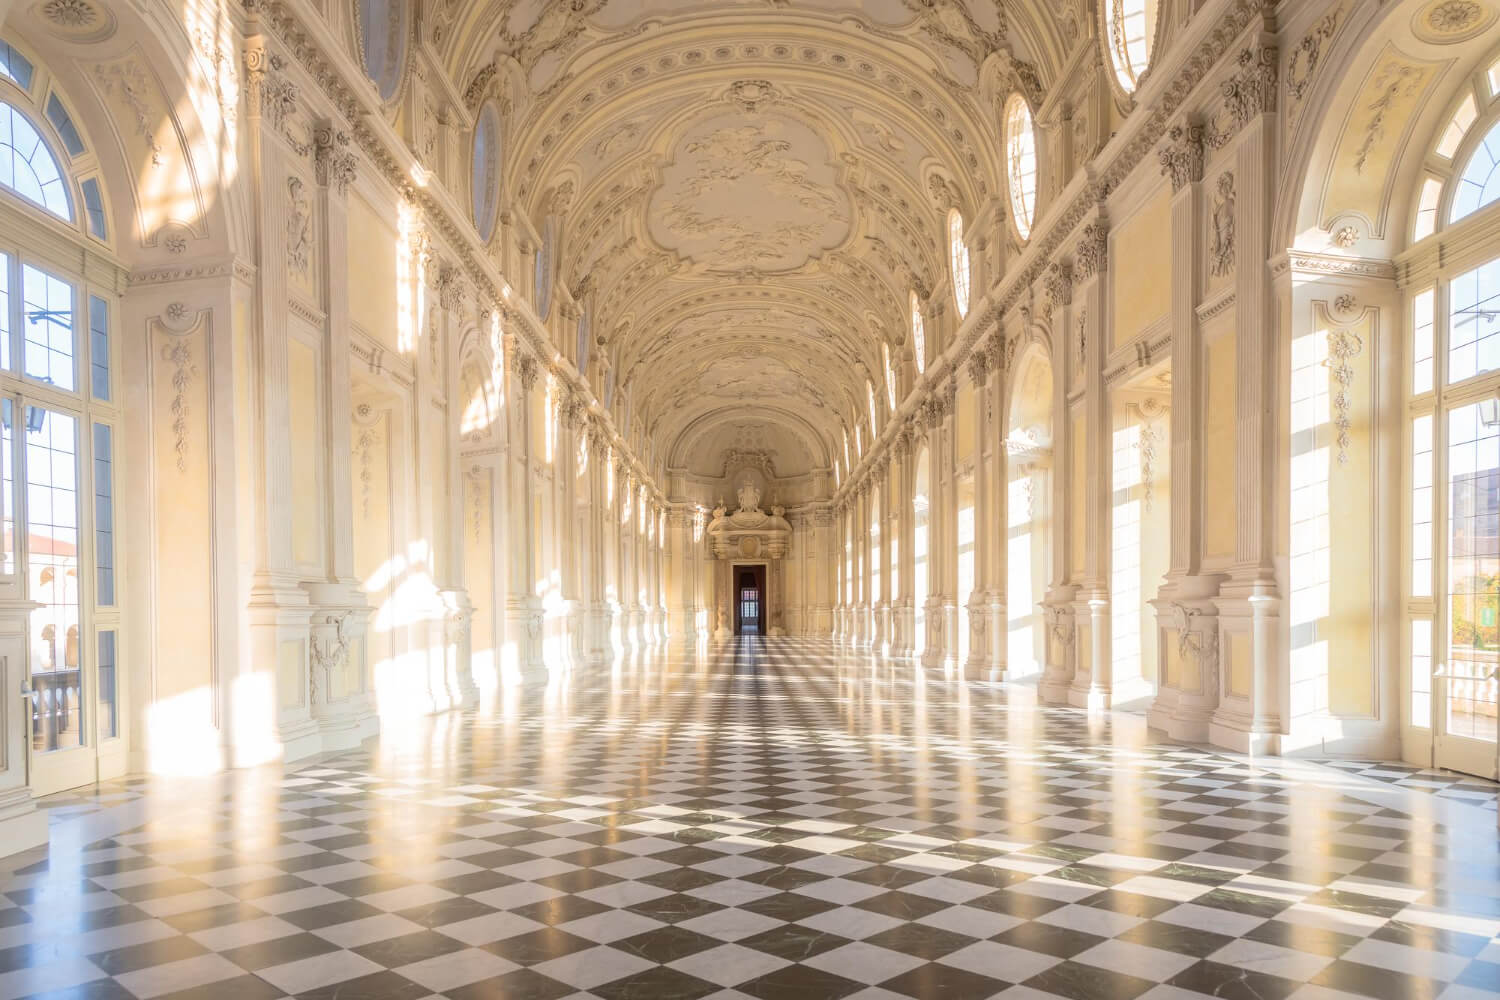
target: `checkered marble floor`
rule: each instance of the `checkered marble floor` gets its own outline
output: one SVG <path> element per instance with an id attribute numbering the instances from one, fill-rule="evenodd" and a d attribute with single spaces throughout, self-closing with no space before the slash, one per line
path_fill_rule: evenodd
<path id="1" fill-rule="evenodd" d="M 1407 788 L 1422 789 L 1440 797 L 1494 810 L 1500 802 L 1500 785 L 1493 781 L 1445 769 L 1424 768 L 1398 762 L 1379 761 L 1329 760 L 1328 765 L 1355 774 Z"/>
<path id="2" fill-rule="evenodd" d="M 498 689 L 472 710 L 387 729 L 374 747 L 321 760 L 187 780 L 136 779 L 61 800 L 49 848 L 0 862 L 0 997 L 423 998 L 897 998 L 1338 1000 L 1351 997 L 1468 999 L 1500 993 L 1500 858 L 1494 812 L 1308 762 L 1258 761 L 1153 741 L 1139 718 L 1038 707 L 1028 687 L 966 682 L 818 641 L 749 639 L 705 653 L 639 656 Z"/>

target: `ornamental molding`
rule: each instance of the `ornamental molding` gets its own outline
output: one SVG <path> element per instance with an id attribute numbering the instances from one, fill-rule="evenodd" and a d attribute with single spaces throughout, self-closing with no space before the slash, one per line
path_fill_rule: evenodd
<path id="1" fill-rule="evenodd" d="M 334 189 L 341 196 L 345 195 L 350 184 L 356 179 L 358 158 L 351 148 L 352 143 L 348 132 L 325 125 L 314 129 L 314 159 L 316 175 L 319 184 Z"/>
<path id="2" fill-rule="evenodd" d="M 1175 601 L 1171 606 L 1173 627 L 1176 632 L 1179 656 L 1184 662 L 1191 663 L 1201 671 L 1207 671 L 1208 682 L 1204 688 L 1208 691 L 1216 691 L 1218 686 L 1218 630 L 1215 616 L 1205 613 L 1202 609 Z"/>
<path id="3" fill-rule="evenodd" d="M 1075 257 L 1074 277 L 1079 281 L 1086 280 L 1107 271 L 1109 227 L 1105 219 L 1098 219 L 1087 224 L 1074 251 Z"/>
<path id="4" fill-rule="evenodd" d="M 1205 129 L 1201 124 L 1180 123 L 1167 130 L 1164 144 L 1158 153 L 1162 174 L 1170 178 L 1174 194 L 1188 184 L 1201 181 L 1203 175 L 1205 158 Z"/>
<path id="5" fill-rule="evenodd" d="M 1371 278 L 1393 281 L 1397 278 L 1397 269 L 1393 262 L 1381 259 L 1345 256 L 1293 250 L 1273 263 L 1273 274 L 1278 275 L 1289 271 L 1294 274 L 1317 276 L 1330 275 Z"/>
<path id="6" fill-rule="evenodd" d="M 199 370 L 195 362 L 191 340 L 183 333 L 176 332 L 168 326 L 169 340 L 162 346 L 160 358 L 170 367 L 170 384 L 173 395 L 169 404 L 170 422 L 176 466 L 180 474 L 186 471 L 188 450 L 189 408 L 188 396 L 199 374 Z"/>
<path id="7" fill-rule="evenodd" d="M 1291 52 L 1288 58 L 1285 75 L 1289 102 L 1288 113 L 1290 118 L 1295 118 L 1315 76 L 1325 48 L 1336 32 L 1344 13 L 1344 6 L 1339 7 L 1320 18 Z"/>
<path id="8" fill-rule="evenodd" d="M 1234 306 L 1237 298 L 1235 286 L 1229 285 L 1223 292 L 1199 305 L 1196 310 L 1196 314 L 1200 323 L 1205 323 L 1222 315 Z"/>
<path id="9" fill-rule="evenodd" d="M 1330 400 L 1337 444 L 1337 461 L 1341 466 L 1349 462 L 1349 450 L 1352 444 L 1352 397 L 1351 392 L 1355 378 L 1355 372 L 1351 362 L 1362 352 L 1363 341 L 1358 335 L 1347 329 L 1333 329 L 1327 335 L 1327 365 L 1334 385 Z"/>

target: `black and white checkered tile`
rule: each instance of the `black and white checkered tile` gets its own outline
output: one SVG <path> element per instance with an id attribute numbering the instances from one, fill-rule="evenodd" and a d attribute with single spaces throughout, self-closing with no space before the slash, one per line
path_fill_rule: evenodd
<path id="1" fill-rule="evenodd" d="M 1356 997 L 1468 999 L 1500 993 L 1500 860 L 1493 814 L 1458 804 L 1440 822 L 1304 775 L 1194 748 L 1153 744 L 1138 719 L 1038 708 L 1026 688 L 961 682 L 814 641 L 752 640 L 702 656 L 633 659 L 498 691 L 475 710 L 402 731 L 391 726 L 376 748 L 297 766 L 227 774 L 192 782 L 133 781 L 67 800 L 75 809 L 55 821 L 51 849 L 19 857 L 0 873 L 0 997 L 424 998 L 983 998 L 1338 1000 Z"/>
<path id="2" fill-rule="evenodd" d="M 1500 785 L 1493 781 L 1442 768 L 1424 768 L 1398 762 L 1358 760 L 1327 760 L 1326 764 L 1346 772 L 1405 788 L 1426 791 L 1440 798 L 1494 810 L 1500 802 Z"/>

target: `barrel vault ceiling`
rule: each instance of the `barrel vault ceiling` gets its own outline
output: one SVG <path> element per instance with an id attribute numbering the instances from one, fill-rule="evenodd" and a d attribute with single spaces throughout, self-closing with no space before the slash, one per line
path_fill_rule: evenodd
<path id="1" fill-rule="evenodd" d="M 1003 196 L 999 166 L 999 106 L 1018 80 L 1039 92 L 1079 28 L 1082 0 L 1016 3 L 979 0 L 448 0 L 444 56 L 473 103 L 492 93 L 509 114 L 503 163 L 508 195 L 539 231 L 553 226 L 558 280 L 588 305 L 592 331 L 637 424 L 670 466 L 715 475 L 724 451 L 753 438 L 777 458 L 779 475 L 799 475 L 832 464 L 844 427 L 867 413 L 865 380 L 882 387 L 882 340 L 897 359 L 907 354 L 907 293 L 946 287 L 945 218 L 951 204 L 972 220 Z"/>

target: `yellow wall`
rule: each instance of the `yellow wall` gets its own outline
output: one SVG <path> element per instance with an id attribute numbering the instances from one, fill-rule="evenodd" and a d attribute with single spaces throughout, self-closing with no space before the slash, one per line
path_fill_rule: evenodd
<path id="1" fill-rule="evenodd" d="M 956 459 L 961 464 L 973 455 L 975 439 L 975 395 L 971 386 L 965 381 L 961 381 L 957 394 L 956 413 Z"/>
<path id="2" fill-rule="evenodd" d="M 1204 554 L 1209 557 L 1234 557 L 1237 547 L 1236 452 L 1236 336 L 1232 330 L 1206 339 L 1206 376 L 1204 450 Z"/>
<path id="3" fill-rule="evenodd" d="M 213 602 L 212 526 L 208 425 L 210 397 L 205 373 L 213 370 L 207 353 L 208 325 L 206 319 L 189 332 L 178 336 L 154 325 L 151 331 L 152 384 L 151 388 L 152 426 L 164 430 L 154 436 L 154 463 L 159 487 L 156 491 L 155 573 L 165 596 L 156 605 L 158 615 L 154 697 L 160 701 L 203 688 L 211 682 Z M 197 376 L 179 380 L 180 372 L 197 369 Z M 179 432 L 174 432 L 179 413 L 186 414 Z"/>
<path id="4" fill-rule="evenodd" d="M 1114 308 L 1111 349 L 1130 342 L 1147 326 L 1165 316 L 1170 308 L 1171 208 L 1169 188 L 1163 185 L 1156 195 L 1118 229 L 1113 236 L 1113 251 L 1110 256 Z"/>
<path id="5" fill-rule="evenodd" d="M 291 431 L 291 445 L 293 518 L 292 529 L 293 555 L 297 565 L 321 566 L 323 562 L 321 547 L 321 507 L 319 485 L 320 426 L 318 398 L 317 357 L 313 348 L 292 337 L 288 337 L 289 414 Z"/>
<path id="6" fill-rule="evenodd" d="M 350 314 L 356 324 L 392 351 L 398 350 L 397 315 L 397 274 L 396 261 L 397 233 L 358 193 L 351 193 L 348 203 L 348 278 Z"/>
<path id="7" fill-rule="evenodd" d="M 1253 671 L 1251 641 L 1249 633 L 1227 633 L 1230 664 L 1229 665 L 1229 693 L 1239 697 L 1249 698 L 1251 694 Z"/>
<path id="8" fill-rule="evenodd" d="M 1070 566 L 1075 575 L 1081 574 L 1085 569 L 1087 500 L 1087 436 L 1085 412 L 1081 409 L 1073 415 L 1070 443 L 1071 459 L 1069 533 L 1071 544 Z"/>

